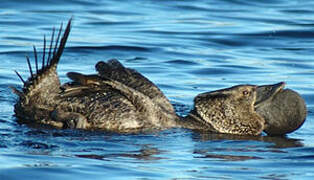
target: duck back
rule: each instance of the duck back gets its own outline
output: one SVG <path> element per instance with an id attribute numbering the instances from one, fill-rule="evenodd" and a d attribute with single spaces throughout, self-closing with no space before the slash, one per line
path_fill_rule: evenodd
<path id="1" fill-rule="evenodd" d="M 175 111 L 172 105 L 167 98 L 162 92 L 155 84 L 145 77 L 140 73 L 133 69 L 124 67 L 119 61 L 115 59 L 112 59 L 106 62 L 101 61 L 97 63 L 95 67 L 98 72 L 99 76 L 100 76 L 104 78 L 109 78 L 119 82 L 140 92 L 149 97 L 153 102 L 157 104 L 166 111 L 168 111 L 174 113 Z"/>

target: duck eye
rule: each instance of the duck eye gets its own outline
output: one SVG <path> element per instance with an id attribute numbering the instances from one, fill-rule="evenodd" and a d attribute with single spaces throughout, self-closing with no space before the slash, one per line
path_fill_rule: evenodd
<path id="1" fill-rule="evenodd" d="M 247 96 L 249 93 L 249 91 L 245 90 L 243 91 L 243 95 Z"/>

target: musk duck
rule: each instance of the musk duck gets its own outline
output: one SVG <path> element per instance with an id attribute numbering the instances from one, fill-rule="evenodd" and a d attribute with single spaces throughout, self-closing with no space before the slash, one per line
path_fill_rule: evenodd
<path id="1" fill-rule="evenodd" d="M 241 85 L 197 95 L 194 100 L 194 107 L 186 118 L 177 115 L 171 103 L 157 86 L 134 69 L 124 67 L 118 60 L 113 59 L 106 62 L 100 61 L 95 65 L 96 74 L 87 75 L 76 72 L 70 72 L 66 74 L 72 81 L 61 85 L 57 71 L 57 66 L 65 47 L 71 28 L 71 18 L 62 34 L 62 24 L 55 39 L 53 31 L 49 45 L 44 37 L 42 57 L 39 59 L 35 45 L 34 54 L 35 68 L 31 65 L 29 57 L 26 58 L 31 76 L 25 81 L 17 71 L 14 71 L 24 84 L 22 90 L 12 87 L 14 93 L 18 95 L 19 99 L 15 105 L 15 113 L 20 123 L 46 125 L 58 128 L 72 128 L 92 130 L 101 130 L 122 133 L 134 133 L 178 127 L 220 133 L 247 135 L 258 135 L 265 131 L 270 134 L 285 134 L 298 128 L 304 121 L 306 112 L 303 99 L 292 90 L 283 91 L 284 83 L 263 86 L 249 85 Z M 285 105 L 280 106 L 280 99 L 285 99 Z M 279 118 L 275 115 L 278 111 L 283 117 Z M 287 126 L 280 123 L 288 123 L 294 121 Z M 300 103 L 294 110 L 295 103 Z M 303 100 L 293 100 L 299 97 Z M 284 114 L 288 110 L 290 114 Z M 275 111 L 274 106 L 279 108 Z"/>

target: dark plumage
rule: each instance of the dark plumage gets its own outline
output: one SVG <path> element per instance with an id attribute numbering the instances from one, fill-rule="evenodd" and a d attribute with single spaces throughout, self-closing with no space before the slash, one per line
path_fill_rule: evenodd
<path id="1" fill-rule="evenodd" d="M 71 72 L 66 75 L 74 82 L 64 84 L 61 86 L 56 70 L 58 62 L 61 56 L 71 28 L 71 20 L 70 20 L 59 44 L 58 41 L 61 35 L 62 27 L 60 29 L 53 48 L 54 34 L 54 29 L 53 31 L 47 59 L 45 59 L 46 42 L 44 39 L 44 47 L 42 68 L 37 71 L 38 64 L 37 57 L 37 51 L 35 50 L 35 59 L 36 73 L 33 72 L 29 58 L 27 58 L 31 77 L 26 81 L 17 73 L 24 84 L 22 92 L 14 88 L 14 92 L 21 97 L 15 106 L 16 115 L 22 123 L 26 123 L 30 124 L 37 123 L 49 125 L 56 127 L 63 128 L 98 129 L 120 132 L 136 132 L 154 129 L 163 129 L 175 126 L 177 117 L 173 108 L 169 101 L 155 85 L 139 73 L 132 69 L 125 68 L 116 60 L 111 60 L 106 63 L 100 62 L 95 66 L 99 74 L 89 75 L 84 75 L 79 73 Z"/>

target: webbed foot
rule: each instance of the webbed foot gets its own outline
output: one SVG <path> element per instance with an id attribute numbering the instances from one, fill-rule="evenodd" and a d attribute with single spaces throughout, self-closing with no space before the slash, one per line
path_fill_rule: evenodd
<path id="1" fill-rule="evenodd" d="M 64 126 L 63 128 L 80 129 L 85 129 L 89 127 L 89 123 L 87 122 L 87 118 L 81 114 L 80 113 L 72 112 L 65 112 L 61 110 L 54 110 L 52 113 L 52 118 L 56 121 L 63 122 Z"/>

